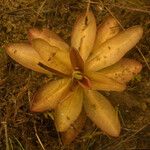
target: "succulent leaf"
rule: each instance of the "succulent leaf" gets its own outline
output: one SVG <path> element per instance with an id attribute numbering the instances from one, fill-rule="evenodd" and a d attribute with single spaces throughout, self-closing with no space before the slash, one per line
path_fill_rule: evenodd
<path id="1" fill-rule="evenodd" d="M 70 59 L 72 66 L 74 70 L 78 70 L 83 72 L 84 70 L 84 62 L 79 53 L 75 48 L 71 48 L 70 53 Z"/>
<path id="2" fill-rule="evenodd" d="M 51 73 L 38 65 L 39 61 L 40 62 L 46 65 L 45 63 L 39 55 L 33 48 L 30 44 L 24 43 L 14 43 L 16 44 L 11 44 L 6 46 L 6 48 L 5 48 L 8 55 L 13 59 L 25 67 L 38 72 L 47 74 L 51 74 Z"/>
<path id="3" fill-rule="evenodd" d="M 109 135 L 116 137 L 118 137 L 120 133 L 120 123 L 119 121 L 117 112 L 115 110 L 108 100 L 102 95 L 99 92 L 90 90 L 87 90 L 84 92 L 86 96 L 86 100 L 84 100 L 84 106 L 85 112 L 86 112 L 88 117 L 104 132 Z"/>
<path id="4" fill-rule="evenodd" d="M 78 87 L 65 99 L 64 100 L 64 101 L 58 104 L 57 108 L 55 109 L 54 118 L 55 123 L 57 131 L 63 132 L 67 130 L 73 123 L 78 117 L 82 109 L 83 93 L 80 87 Z"/>
<path id="5" fill-rule="evenodd" d="M 93 49 L 92 53 L 93 52 L 98 49 L 99 49 L 100 45 L 105 42 L 109 39 L 110 39 L 116 35 L 120 32 L 120 28 L 116 19 L 111 16 L 109 16 L 103 21 L 105 22 L 103 22 L 98 26 L 96 38 Z"/>
<path id="6" fill-rule="evenodd" d="M 63 101 L 64 98 L 69 94 L 70 90 L 70 80 L 67 78 L 63 78 L 65 79 L 60 79 L 56 81 L 52 81 L 48 83 L 43 86 L 37 91 L 33 97 L 33 98 L 30 105 L 30 110 L 34 112 L 42 112 L 48 110 L 55 109 L 59 102 Z"/>
<path id="7" fill-rule="evenodd" d="M 70 74 L 71 72 L 71 66 L 69 57 L 69 53 L 64 51 L 61 51 L 56 47 L 51 46 L 50 44 L 42 39 L 33 39 L 32 41 L 32 45 L 37 52 L 38 52 L 41 57 L 48 65 L 49 66 L 54 69 L 64 73 L 65 74 Z"/>
<path id="8" fill-rule="evenodd" d="M 93 55 L 89 58 L 87 63 L 86 66 L 88 70 L 97 71 L 101 69 L 105 68 L 111 65 L 112 65 L 120 60 L 128 51 L 134 47 L 141 38 L 143 33 L 143 29 L 139 26 L 136 26 L 129 28 L 126 30 L 121 32 L 114 37 L 108 40 L 101 45 L 98 49 L 94 51 Z"/>
<path id="9" fill-rule="evenodd" d="M 74 26 L 71 39 L 71 47 L 73 47 L 79 51 L 81 56 L 82 57 L 84 61 L 88 58 L 89 55 L 92 50 L 94 44 L 96 33 L 96 23 L 95 18 L 92 12 L 91 11 L 86 13 L 85 13 L 80 16 L 77 20 Z"/>
<path id="10" fill-rule="evenodd" d="M 109 78 L 113 79 L 121 83 L 125 83 L 129 81 L 136 75 L 141 71 L 142 67 L 142 66 L 138 61 L 131 59 L 126 58 L 122 58 L 120 61 L 113 65 L 103 69 L 98 72 L 102 74 L 103 74 Z"/>
<path id="11" fill-rule="evenodd" d="M 103 74 L 100 72 L 87 72 L 86 75 L 90 80 L 91 85 L 91 89 L 94 90 L 98 90 L 113 91 L 121 91 L 125 90 L 126 86 L 125 84 L 120 83 L 117 81 L 115 81 L 115 80 L 108 77 L 104 74 Z"/>
<path id="12" fill-rule="evenodd" d="M 70 144 L 78 135 L 81 131 L 85 124 L 86 120 L 86 115 L 84 111 L 82 111 L 78 117 L 74 122 L 67 130 L 67 131 L 61 133 L 61 136 L 63 144 L 68 145 L 66 144 Z"/>
<path id="13" fill-rule="evenodd" d="M 39 38 L 44 40 L 48 42 L 51 46 L 56 47 L 63 51 L 67 51 L 69 50 L 69 46 L 55 33 L 53 31 L 49 31 L 51 30 L 45 28 L 41 30 L 39 29 L 33 28 L 31 29 L 30 29 L 28 34 L 29 36 L 29 40 L 32 41 L 34 39 Z"/>

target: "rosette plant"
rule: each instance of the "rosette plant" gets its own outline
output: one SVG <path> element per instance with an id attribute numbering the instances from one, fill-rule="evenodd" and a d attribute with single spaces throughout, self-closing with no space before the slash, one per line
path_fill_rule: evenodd
<path id="1" fill-rule="evenodd" d="M 141 38 L 143 33 L 143 28 L 137 25 L 129 28 L 122 32 L 117 22 L 113 17 L 107 17 L 97 28 L 94 14 L 90 11 L 80 15 L 75 24 L 73 30 L 71 37 L 71 47 L 67 44 L 57 35 L 54 32 L 47 29 L 43 29 L 39 30 L 34 28 L 29 30 L 29 43 L 17 43 L 6 45 L 6 53 L 13 59 L 22 65 L 28 68 L 41 73 L 48 74 L 53 73 L 55 78 L 44 85 L 35 93 L 31 102 L 30 107 L 31 111 L 36 112 L 42 112 L 52 110 L 54 117 L 54 121 L 57 131 L 61 132 L 64 143 L 69 143 L 74 139 L 84 125 L 86 115 L 106 134 L 115 137 L 119 136 L 120 132 L 120 124 L 117 112 L 108 100 L 99 91 L 123 91 L 126 87 L 126 83 L 134 77 L 138 73 L 139 73 L 142 67 L 140 63 L 135 60 L 126 58 L 121 58 L 131 49 L 132 49 Z"/>

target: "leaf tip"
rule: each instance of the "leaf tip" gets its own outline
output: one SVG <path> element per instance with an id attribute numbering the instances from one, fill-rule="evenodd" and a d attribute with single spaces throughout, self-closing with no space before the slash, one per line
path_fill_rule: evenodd
<path id="1" fill-rule="evenodd" d="M 128 29 L 130 30 L 131 29 L 132 30 L 131 34 L 132 32 L 136 34 L 135 40 L 136 39 L 140 40 L 142 38 L 143 34 L 143 27 L 139 25 L 135 25 L 137 26 L 134 26 Z"/>
<path id="2" fill-rule="evenodd" d="M 38 96 L 38 92 L 36 92 L 33 96 L 32 100 L 30 102 L 30 111 L 33 112 L 44 112 L 45 111 L 43 106 L 41 102 L 40 100 L 39 102 Z"/>
<path id="3" fill-rule="evenodd" d="M 120 122 L 117 127 L 113 129 L 111 133 L 107 133 L 111 136 L 114 137 L 119 137 L 121 131 Z"/>
<path id="4" fill-rule="evenodd" d="M 18 45 L 13 43 L 9 44 L 6 44 L 4 47 L 5 50 L 7 54 L 11 57 L 13 57 L 13 54 L 14 56 L 17 51 L 17 49 Z"/>
<path id="5" fill-rule="evenodd" d="M 31 102 L 30 105 L 30 111 L 33 112 L 41 112 L 41 110 L 38 105 L 37 105 L 33 102 Z"/>

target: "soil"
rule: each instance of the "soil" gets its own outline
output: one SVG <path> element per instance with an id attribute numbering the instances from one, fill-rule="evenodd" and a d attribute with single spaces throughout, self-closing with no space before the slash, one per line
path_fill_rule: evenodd
<path id="1" fill-rule="evenodd" d="M 78 1 L 72 0 L 9 0 L 1 0 L 0 3 L 0 136 L 0 150 L 33 150 L 37 149 L 56 150 L 64 149 L 73 150 L 105 150 L 150 149 L 150 0 L 126 0 L 122 1 L 116 0 L 95 0 L 91 1 L 91 7 L 97 19 L 97 24 L 99 24 L 106 15 L 114 15 L 125 29 L 126 28 L 135 25 L 141 25 L 144 29 L 144 34 L 141 40 L 135 48 L 127 54 L 127 56 L 135 59 L 142 63 L 143 67 L 141 73 L 128 83 L 127 89 L 123 93 L 111 92 L 105 92 L 104 95 L 108 97 L 113 104 L 118 110 L 122 126 L 122 130 L 121 135 L 117 138 L 109 137 L 101 132 L 89 119 L 86 124 L 86 125 L 79 136 L 74 141 L 72 144 L 65 146 L 61 144 L 59 135 L 56 131 L 52 119 L 48 116 L 41 113 L 31 113 L 29 110 L 29 101 L 35 91 L 50 78 L 25 68 L 14 61 L 5 53 L 4 46 L 8 43 L 26 41 L 29 28 L 36 27 L 40 28 L 47 27 L 60 35 L 64 40 L 70 44 L 70 36 L 73 24 L 76 18 L 81 12 L 86 10 L 87 6 L 87 1 L 83 0 Z"/>

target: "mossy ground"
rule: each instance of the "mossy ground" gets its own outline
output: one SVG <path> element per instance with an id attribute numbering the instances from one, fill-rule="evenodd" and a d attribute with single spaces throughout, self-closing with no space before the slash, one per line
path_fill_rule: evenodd
<path id="1" fill-rule="evenodd" d="M 0 82 L 0 149 L 3 150 L 9 145 L 9 150 L 28 150 L 43 149 L 39 142 L 38 137 L 40 138 L 43 145 L 46 150 L 58 150 L 62 149 L 75 150 L 111 150 L 142 149 L 150 149 L 150 74 L 150 70 L 146 64 L 150 64 L 150 0 L 126 0 L 122 1 L 116 0 L 92 0 L 91 7 L 97 19 L 97 23 L 100 23 L 104 16 L 109 15 L 114 15 L 121 23 L 124 28 L 139 24 L 144 27 L 144 33 L 143 37 L 137 46 L 144 56 L 146 63 L 137 48 L 135 48 L 127 54 L 127 55 L 141 62 L 143 66 L 142 72 L 129 83 L 125 92 L 121 93 L 111 92 L 104 93 L 118 109 L 122 125 L 122 131 L 119 138 L 112 138 L 105 135 L 88 120 L 85 127 L 73 143 L 68 146 L 63 146 L 60 141 L 59 135 L 56 131 L 51 118 L 47 118 L 43 114 L 33 113 L 29 112 L 29 103 L 30 99 L 37 88 L 49 79 L 47 76 L 36 73 L 23 67 L 11 59 L 5 54 L 3 45 L 13 42 L 18 42 L 27 40 L 27 32 L 30 27 L 47 27 L 59 34 L 66 42 L 70 43 L 70 37 L 73 24 L 76 18 L 81 12 L 86 10 L 87 5 L 87 1 L 83 0 L 79 1 L 75 0 L 0 0 Z"/>

